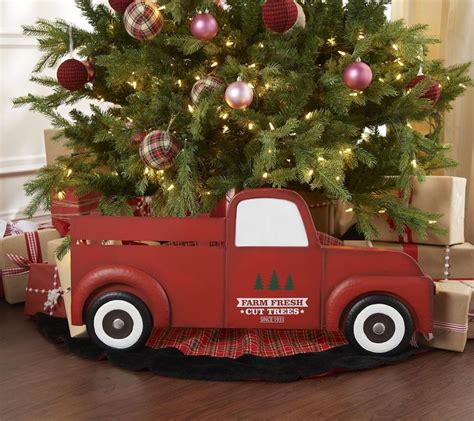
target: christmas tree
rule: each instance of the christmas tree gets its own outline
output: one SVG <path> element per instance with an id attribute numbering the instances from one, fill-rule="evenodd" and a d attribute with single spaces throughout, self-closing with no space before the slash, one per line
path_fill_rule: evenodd
<path id="1" fill-rule="evenodd" d="M 407 206 L 411 183 L 434 171 L 455 165 L 441 141 L 443 113 L 471 82 L 467 75 L 468 63 L 445 68 L 440 61 L 426 59 L 427 48 L 436 41 L 426 35 L 424 25 L 406 27 L 402 21 L 388 22 L 384 14 L 387 0 L 351 0 L 344 6 L 341 0 L 277 0 L 257 1 L 219 0 L 164 0 L 158 4 L 152 1 L 109 0 L 115 11 L 105 5 L 93 5 L 92 0 L 75 0 L 93 29 L 84 30 L 61 19 L 54 21 L 39 20 L 35 25 L 23 27 L 26 34 L 37 38 L 43 54 L 30 80 L 51 88 L 50 96 L 28 95 L 14 100 L 16 105 L 26 105 L 50 118 L 53 125 L 63 130 L 76 154 L 58 159 L 56 165 L 45 167 L 25 186 L 32 199 L 27 211 L 31 214 L 50 205 L 52 194 L 59 194 L 69 187 L 75 187 L 77 195 L 95 191 L 102 192 L 100 207 L 105 215 L 131 214 L 130 199 L 150 195 L 153 214 L 182 216 L 208 212 L 230 188 L 282 187 L 322 191 L 330 198 L 351 202 L 358 219 L 358 229 L 370 238 L 373 234 L 370 217 L 386 211 L 399 231 L 406 225 L 418 233 L 437 228 L 428 222 L 437 217 Z M 56 109 L 86 99 L 91 101 L 89 116 L 74 109 L 66 119 Z M 42 70 L 60 65 L 58 79 L 44 76 Z M 422 120 L 430 124 L 427 134 L 414 129 L 411 124 Z M 81 61 L 64 62 L 72 50 Z M 393 187 L 403 192 L 401 199 L 388 193 Z"/>
<path id="2" fill-rule="evenodd" d="M 278 277 L 275 271 L 273 271 L 271 277 L 268 288 L 270 290 L 278 290 L 280 289 L 278 279 Z"/>

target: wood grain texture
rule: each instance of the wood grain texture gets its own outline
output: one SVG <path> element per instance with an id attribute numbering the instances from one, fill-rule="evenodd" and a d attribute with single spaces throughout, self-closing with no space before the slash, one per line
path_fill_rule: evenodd
<path id="1" fill-rule="evenodd" d="M 398 365 L 362 372 L 346 373 L 330 377 L 280 384 L 261 382 L 207 382 L 180 380 L 160 377 L 146 372 L 132 372 L 114 367 L 106 361 L 99 362 L 81 359 L 46 341 L 36 330 L 33 322 L 24 318 L 21 305 L 12 306 L 0 301 L 0 420 L 41 420 L 138 419 L 143 420 L 192 419 L 292 419 L 434 419 L 474 420 L 474 341 L 470 342 L 463 354 L 439 351 L 420 356 Z"/>

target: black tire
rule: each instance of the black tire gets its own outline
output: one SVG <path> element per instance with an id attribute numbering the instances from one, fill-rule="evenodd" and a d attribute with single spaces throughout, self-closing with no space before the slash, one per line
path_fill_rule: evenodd
<path id="1" fill-rule="evenodd" d="M 96 299 L 89 307 L 86 314 L 86 323 L 88 333 L 93 342 L 105 349 L 116 349 L 124 351 L 130 351 L 143 347 L 151 333 L 153 324 L 151 315 L 146 305 L 138 298 L 132 294 L 120 291 L 106 293 Z"/>
<path id="2" fill-rule="evenodd" d="M 409 311 L 404 304 L 392 297 L 385 295 L 372 295 L 361 299 L 352 306 L 348 312 L 345 321 L 345 335 L 351 346 L 360 353 L 381 356 L 387 356 L 399 354 L 407 348 L 410 342 L 414 329 L 413 319 Z"/>

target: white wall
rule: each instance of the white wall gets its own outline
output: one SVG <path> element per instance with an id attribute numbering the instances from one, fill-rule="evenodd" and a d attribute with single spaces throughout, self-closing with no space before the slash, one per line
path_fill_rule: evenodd
<path id="1" fill-rule="evenodd" d="M 43 130 L 50 127 L 50 122 L 39 114 L 29 111 L 27 107 L 13 108 L 11 99 L 27 93 L 46 94 L 50 90 L 29 82 L 31 71 L 41 54 L 38 50 L 36 39 L 23 36 L 21 25 L 32 24 L 40 17 L 50 19 L 60 17 L 78 25 L 87 26 L 76 7 L 73 0 L 0 0 L 0 82 L 1 86 L 0 97 L 0 218 L 15 219 L 22 217 L 22 211 L 28 202 L 22 187 L 25 182 L 34 177 L 37 170 L 45 164 Z M 57 69 L 51 69 L 45 74 L 54 75 Z M 81 109 L 86 109 L 88 104 L 81 104 Z M 97 0 L 103 3 L 107 0 Z M 65 114 L 68 110 L 62 110 Z"/>

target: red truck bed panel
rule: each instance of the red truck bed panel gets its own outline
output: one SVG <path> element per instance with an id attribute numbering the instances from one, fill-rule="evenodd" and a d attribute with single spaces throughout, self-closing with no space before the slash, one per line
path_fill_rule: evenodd
<path id="1" fill-rule="evenodd" d="M 161 218 L 151 217 L 109 217 L 97 215 L 75 217 L 71 226 L 71 240 L 133 240 L 138 241 L 142 240 L 151 241 L 204 241 L 223 242 L 225 238 L 225 218 L 210 218 L 205 217 L 193 218 L 177 218 L 165 217 Z"/>

